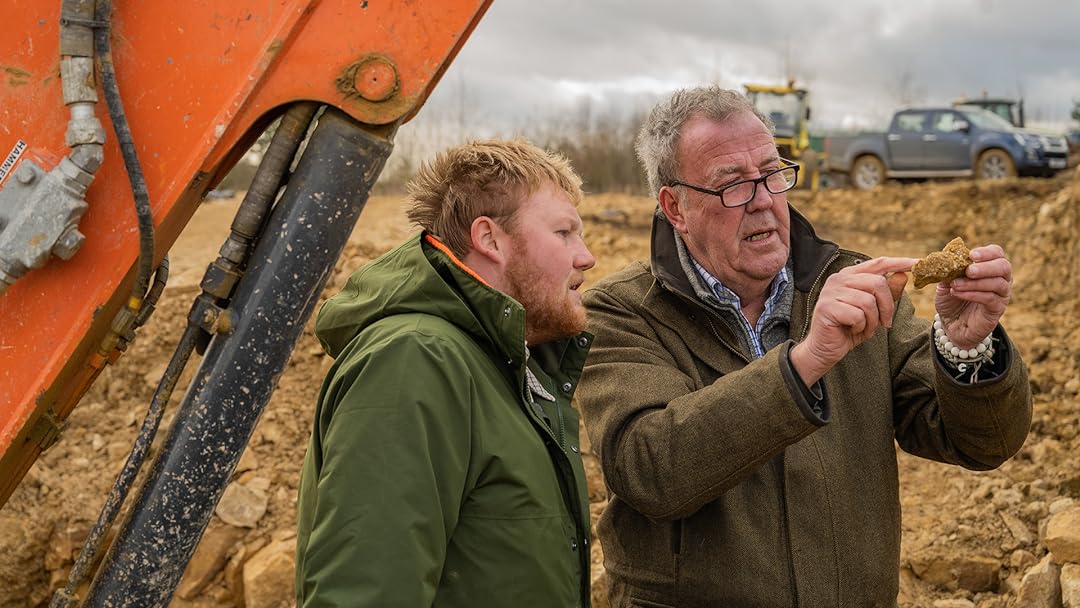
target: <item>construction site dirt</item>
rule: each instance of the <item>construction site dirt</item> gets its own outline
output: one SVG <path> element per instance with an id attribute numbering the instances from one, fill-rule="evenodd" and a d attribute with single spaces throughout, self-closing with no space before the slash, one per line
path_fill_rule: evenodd
<path id="1" fill-rule="evenodd" d="M 1024 447 L 1013 459 L 995 471 L 975 472 L 917 459 L 897 450 L 903 511 L 899 606 L 906 607 L 969 606 L 995 608 L 1017 605 L 1025 575 L 1045 564 L 1049 520 L 1080 508 L 1080 343 L 1080 170 L 1050 178 L 893 185 L 867 192 L 844 189 L 789 193 L 792 204 L 813 221 L 822 237 L 870 255 L 921 257 L 960 235 L 969 246 L 1001 244 L 1014 264 L 1013 300 L 1003 322 L 1029 366 L 1034 405 L 1032 429 Z M 179 337 L 204 269 L 219 248 L 240 198 L 236 197 L 204 203 L 171 251 L 172 277 L 157 312 L 124 357 L 105 371 L 70 418 L 60 441 L 41 457 L 0 512 L 0 607 L 43 606 L 63 583 L 141 424 L 150 397 Z M 311 322 L 257 427 L 171 605 L 213 608 L 291 606 L 297 486 L 320 382 L 332 363 L 311 333 Z M 599 262 L 586 276 L 586 285 L 646 255 L 654 202 L 645 197 L 594 193 L 578 208 L 585 222 L 587 241 Z M 352 271 L 404 239 L 411 232 L 399 198 L 371 198 L 322 296 L 337 292 Z M 597 460 L 585 444 L 584 451 L 594 523 L 607 498 Z M 601 546 L 593 542 L 594 606 L 606 607 Z M 918 290 L 907 288 L 920 316 L 933 316 L 933 286 Z M 198 361 L 191 362 L 173 398 L 174 407 L 195 372 Z"/>

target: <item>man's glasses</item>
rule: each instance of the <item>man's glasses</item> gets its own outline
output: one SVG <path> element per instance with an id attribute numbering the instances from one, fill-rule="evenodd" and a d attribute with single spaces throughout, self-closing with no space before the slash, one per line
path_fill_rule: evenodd
<path id="1" fill-rule="evenodd" d="M 719 189 L 711 189 L 676 180 L 671 182 L 669 186 L 683 186 L 702 193 L 720 197 L 721 204 L 725 207 L 732 208 L 743 206 L 752 201 L 756 195 L 757 184 L 763 184 L 769 193 L 778 194 L 791 190 L 796 184 L 799 166 L 791 161 L 781 158 L 780 160 L 788 165 L 771 171 L 755 179 L 745 180 L 734 182 Z"/>

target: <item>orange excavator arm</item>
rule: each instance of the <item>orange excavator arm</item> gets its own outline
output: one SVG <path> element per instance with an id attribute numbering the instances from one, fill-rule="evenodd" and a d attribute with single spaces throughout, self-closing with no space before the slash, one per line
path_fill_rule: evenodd
<path id="1" fill-rule="evenodd" d="M 208 349 L 200 370 L 207 393 L 192 389 L 182 409 L 211 401 L 244 402 L 254 392 L 248 415 L 253 426 L 279 372 L 252 346 L 249 323 L 271 314 L 270 324 L 302 326 L 391 148 L 394 129 L 415 114 L 479 20 L 491 0 L 404 1 L 322 0 L 123 2 L 111 7 L 109 0 L 19 0 L 0 23 L 0 504 L 4 503 L 40 452 L 61 436 L 63 422 L 104 367 L 119 356 L 151 308 L 150 268 L 166 274 L 160 263 L 203 199 L 272 120 L 283 116 L 277 166 L 265 171 L 261 210 L 234 224 L 234 240 L 222 247 L 222 263 L 207 272 L 202 303 L 192 308 L 193 346 Z M 240 359 L 256 376 L 222 381 L 212 364 L 227 368 Z M 286 360 L 299 332 L 294 328 L 270 347 Z M 295 300 L 280 310 L 265 307 L 261 297 L 277 280 L 277 300 Z M 182 437 L 169 441 L 178 460 L 193 458 Z M 283 270 L 314 277 L 309 285 L 277 275 Z M 162 491 L 150 481 L 140 500 L 151 502 Z M 312 131 L 305 153 L 293 164 L 300 138 Z M 223 486 L 192 501 L 215 503 Z M 111 72 L 119 93 L 111 97 L 103 79 Z M 192 550 L 206 522 L 194 522 L 195 539 L 186 539 Z M 295 249 L 310 246 L 311 258 L 295 259 Z M 232 446 L 242 451 L 251 429 Z M 147 213 L 137 214 L 142 191 Z M 269 386 L 261 393 L 242 383 Z M 156 464 L 154 470 L 170 471 L 168 462 Z"/>

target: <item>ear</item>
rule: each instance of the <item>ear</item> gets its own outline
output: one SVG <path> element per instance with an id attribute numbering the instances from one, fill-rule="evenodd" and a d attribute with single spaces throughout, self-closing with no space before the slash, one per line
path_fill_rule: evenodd
<path id="1" fill-rule="evenodd" d="M 507 244 L 505 240 L 505 233 L 499 225 L 491 218 L 487 216 L 479 216 L 471 223 L 470 233 L 472 248 L 471 253 L 482 258 L 488 263 L 498 266 L 505 264 L 507 252 Z"/>
<path id="2" fill-rule="evenodd" d="M 668 220 L 680 234 L 687 234 L 686 221 L 684 205 L 676 195 L 672 187 L 668 186 L 663 186 L 658 193 L 658 200 L 661 208 Z"/>

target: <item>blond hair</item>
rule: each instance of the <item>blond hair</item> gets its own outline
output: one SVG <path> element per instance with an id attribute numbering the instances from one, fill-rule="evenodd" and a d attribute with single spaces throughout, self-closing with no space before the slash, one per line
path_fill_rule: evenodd
<path id="1" fill-rule="evenodd" d="M 446 150 L 423 164 L 407 186 L 408 200 L 407 216 L 412 223 L 432 233 L 445 243 L 455 255 L 464 256 L 471 250 L 471 225 L 478 216 L 489 216 L 507 230 L 512 230 L 516 212 L 522 202 L 548 183 L 562 190 L 575 206 L 582 200 L 581 179 L 573 170 L 565 157 L 542 149 L 523 139 L 475 141 Z"/>

